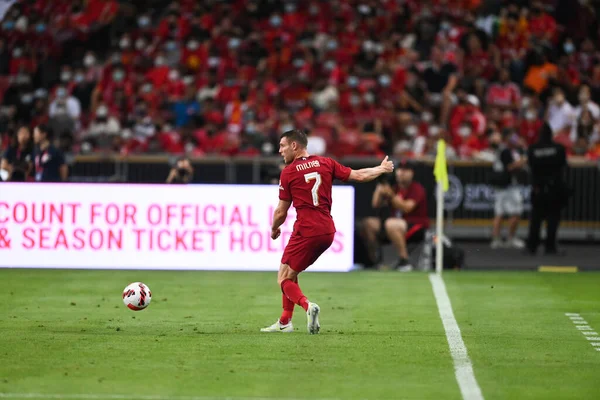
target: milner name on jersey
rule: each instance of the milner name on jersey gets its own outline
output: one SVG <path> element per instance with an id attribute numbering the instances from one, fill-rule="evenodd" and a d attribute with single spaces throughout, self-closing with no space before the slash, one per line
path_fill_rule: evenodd
<path id="1" fill-rule="evenodd" d="M 302 171 L 306 170 L 310 168 L 316 168 L 320 167 L 320 164 L 318 160 L 313 160 L 307 162 L 296 165 L 296 170 L 298 171 Z"/>

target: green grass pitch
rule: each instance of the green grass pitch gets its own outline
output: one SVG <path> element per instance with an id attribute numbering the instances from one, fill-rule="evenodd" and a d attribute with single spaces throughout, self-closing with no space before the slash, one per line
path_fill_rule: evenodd
<path id="1" fill-rule="evenodd" d="M 281 296 L 274 273 L 130 271 L 0 270 L 0 398 L 39 398 L 51 398 L 55 395 L 83 395 L 81 399 L 122 398 L 141 399 L 153 397 L 163 399 L 193 398 L 344 399 L 461 399 L 448 344 L 427 274 L 409 274 L 360 272 L 345 274 L 306 273 L 299 278 L 306 295 L 321 306 L 321 335 L 307 335 L 305 313 L 297 306 L 293 320 L 296 332 L 288 334 L 265 334 L 258 330 L 274 322 L 280 314 Z M 600 354 L 564 313 L 579 313 L 595 331 L 600 332 L 600 273 L 577 274 L 462 272 L 444 274 L 449 296 L 484 399 L 600 399 Z M 133 281 L 144 281 L 154 293 L 150 308 L 140 312 L 129 311 L 123 304 L 120 292 Z"/>

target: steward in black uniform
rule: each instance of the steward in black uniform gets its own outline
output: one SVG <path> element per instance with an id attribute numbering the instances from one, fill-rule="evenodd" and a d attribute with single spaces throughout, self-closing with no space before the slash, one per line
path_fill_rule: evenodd
<path id="1" fill-rule="evenodd" d="M 528 161 L 531 171 L 532 185 L 531 200 L 532 208 L 530 217 L 529 232 L 527 243 L 527 250 L 534 255 L 540 243 L 540 230 L 542 222 L 545 218 L 547 225 L 547 235 L 545 245 L 546 254 L 557 254 L 556 238 L 562 209 L 567 203 L 570 194 L 565 181 L 567 164 L 565 147 L 553 141 L 553 135 L 550 127 L 546 122 L 541 128 L 539 141 L 528 148 Z"/>

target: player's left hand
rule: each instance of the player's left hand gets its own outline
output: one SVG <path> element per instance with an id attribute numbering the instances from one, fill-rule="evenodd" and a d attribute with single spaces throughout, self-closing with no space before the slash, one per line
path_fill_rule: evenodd
<path id="1" fill-rule="evenodd" d="M 388 158 L 388 156 L 387 155 L 383 161 L 382 160 L 381 166 L 383 169 L 385 173 L 390 173 L 394 170 L 394 166 L 393 161 L 389 161 Z"/>
<path id="2" fill-rule="evenodd" d="M 281 232 L 281 229 L 279 228 L 275 229 L 272 229 L 271 233 L 271 237 L 274 241 L 276 239 L 280 236 Z"/>

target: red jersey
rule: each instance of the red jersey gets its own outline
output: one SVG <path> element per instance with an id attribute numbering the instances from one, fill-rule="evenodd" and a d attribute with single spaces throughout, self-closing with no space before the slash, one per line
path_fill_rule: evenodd
<path id="1" fill-rule="evenodd" d="M 419 183 L 414 181 L 406 188 L 398 189 L 397 194 L 401 196 L 405 200 L 409 199 L 414 200 L 416 204 L 414 209 L 409 213 L 403 213 L 399 210 L 394 210 L 394 216 L 403 218 L 408 224 L 418 224 L 422 225 L 424 229 L 428 229 L 429 223 L 428 210 L 426 193 L 424 187 Z"/>
<path id="2" fill-rule="evenodd" d="M 279 189 L 279 200 L 292 201 L 297 213 L 297 217 L 294 227 L 294 235 L 305 237 L 310 237 L 328 234 L 336 232 L 334 222 L 331 215 L 333 179 L 347 181 L 351 173 L 351 169 L 342 165 L 330 158 L 318 156 L 310 156 L 296 159 L 281 172 Z"/>

